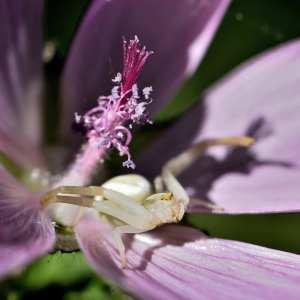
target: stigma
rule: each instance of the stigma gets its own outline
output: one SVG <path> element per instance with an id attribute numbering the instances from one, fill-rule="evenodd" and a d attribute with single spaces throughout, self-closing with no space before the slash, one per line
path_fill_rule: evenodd
<path id="1" fill-rule="evenodd" d="M 137 84 L 137 80 L 148 58 L 154 52 L 146 50 L 146 46 L 141 46 L 139 39 L 136 35 L 134 39 L 127 41 L 123 39 L 123 69 L 121 73 L 117 73 L 112 80 L 113 85 L 111 90 L 111 94 L 107 96 L 100 96 L 97 101 L 97 105 L 82 115 L 75 113 L 75 122 L 76 128 L 83 132 L 88 140 L 88 144 L 96 151 L 103 152 L 103 149 L 116 148 L 121 156 L 125 156 L 128 158 L 123 162 L 123 166 L 134 169 L 135 165 L 131 157 L 129 150 L 129 145 L 132 139 L 131 127 L 135 124 L 144 124 L 150 121 L 147 111 L 148 104 L 152 101 L 151 97 L 152 87 L 148 86 L 140 90 Z"/>

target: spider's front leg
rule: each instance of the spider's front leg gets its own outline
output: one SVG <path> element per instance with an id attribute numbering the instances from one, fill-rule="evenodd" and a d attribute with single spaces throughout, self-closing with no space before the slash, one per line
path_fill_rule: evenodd
<path id="1" fill-rule="evenodd" d="M 205 151 L 212 147 L 219 146 L 229 146 L 244 147 L 248 147 L 252 145 L 255 141 L 252 137 L 244 136 L 235 136 L 231 137 L 217 138 L 206 139 L 193 145 L 189 148 L 183 152 L 171 159 L 164 165 L 163 169 L 168 169 L 174 176 L 178 176 L 201 156 L 205 153 Z"/>
<path id="2" fill-rule="evenodd" d="M 54 203 L 64 203 L 76 205 L 83 207 L 92 207 L 94 203 L 94 199 L 97 197 L 101 197 L 103 193 L 103 189 L 101 187 L 95 186 L 81 187 L 83 186 L 61 186 L 49 191 L 42 197 L 41 202 L 41 206 L 47 206 Z"/>
<path id="3" fill-rule="evenodd" d="M 189 198 L 186 192 L 175 176 L 179 175 L 200 157 L 208 148 L 216 146 L 230 146 L 249 147 L 254 143 L 254 139 L 250 137 L 246 136 L 239 136 L 237 137 L 230 137 L 211 139 L 207 139 L 193 145 L 185 151 L 176 156 L 172 158 L 163 166 L 161 174 L 155 178 L 154 183 L 155 190 L 158 192 L 161 192 L 165 189 L 173 193 L 175 198 L 184 205 L 185 209 L 186 209 L 189 202 Z M 203 206 L 211 209 L 213 205 L 204 200 L 199 200 Z M 221 209 L 213 207 L 215 209 Z"/>
<path id="4" fill-rule="evenodd" d="M 164 168 L 162 172 L 161 178 L 165 185 L 168 191 L 169 191 L 173 194 L 175 199 L 179 202 L 186 208 L 189 202 L 189 197 L 183 186 L 182 186 L 170 170 L 166 168 Z"/>

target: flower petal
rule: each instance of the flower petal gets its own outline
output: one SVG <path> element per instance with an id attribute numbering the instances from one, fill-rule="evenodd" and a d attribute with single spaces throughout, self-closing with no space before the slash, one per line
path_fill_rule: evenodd
<path id="1" fill-rule="evenodd" d="M 23 1 L 13 0 L 3 0 L 0 4 L 0 17 L 1 21 L 0 36 L 0 109 L 1 113 L 0 124 L 0 151 L 4 152 L 10 157 L 20 163 L 28 165 L 31 160 L 37 164 L 41 164 L 41 158 L 38 149 L 40 138 L 40 133 L 41 127 L 40 118 L 42 66 L 42 16 L 43 0 L 27 0 Z"/>
<path id="2" fill-rule="evenodd" d="M 248 151 L 239 151 L 235 150 L 225 153 L 226 157 L 223 162 L 227 162 L 227 169 L 232 171 L 219 177 L 208 194 L 208 198 L 229 212 L 240 213 L 300 211 L 299 187 L 300 167 L 299 139 L 300 117 L 300 72 L 300 40 L 296 40 L 266 53 L 244 64 L 209 91 L 206 96 L 206 119 L 200 137 L 238 135 L 247 134 L 255 137 L 258 142 Z"/>
<path id="3" fill-rule="evenodd" d="M 299 185 L 300 169 L 299 139 L 298 134 L 300 126 L 300 75 L 298 71 L 300 67 L 300 40 L 296 40 L 272 50 L 246 63 L 219 82 L 205 94 L 202 102 L 193 107 L 188 114 L 172 126 L 141 158 L 141 163 L 137 162 L 143 173 L 157 174 L 163 162 L 187 148 L 193 142 L 212 137 L 222 137 L 240 135 L 251 135 L 257 140 L 255 145 L 249 149 L 234 148 L 229 150 L 224 148 L 211 150 L 183 173 L 180 179 L 188 190 L 191 196 L 210 201 L 210 207 L 222 212 L 233 213 L 253 213 L 295 211 L 300 211 Z M 194 201 L 190 211 L 201 211 L 205 210 L 203 205 Z M 184 136 L 180 143 L 176 142 L 177 136 Z M 147 161 L 157 161 L 157 165 L 152 163 L 147 165 Z"/>
<path id="4" fill-rule="evenodd" d="M 25 189 L 0 166 L 0 277 L 6 276 L 13 271 L 28 264 L 38 257 L 46 253 L 53 247 L 55 238 L 54 229 L 49 219 L 40 211 L 38 202 L 36 196 Z"/>
<path id="5" fill-rule="evenodd" d="M 143 234 L 134 235 L 127 243 L 127 266 L 123 269 L 119 269 L 112 261 L 110 254 L 116 262 L 119 257 L 111 241 L 105 238 L 106 234 L 100 223 L 89 219 L 79 224 L 77 228 L 77 235 L 79 242 L 89 261 L 96 271 L 119 284 L 124 288 L 143 299 L 274 299 L 275 294 L 277 299 L 297 299 L 300 291 L 299 283 L 300 277 L 300 257 L 297 255 L 243 243 L 226 240 L 209 238 L 198 231 L 191 228 L 175 225 L 164 226 L 160 229 Z"/>
<path id="6" fill-rule="evenodd" d="M 146 45 L 149 50 L 153 50 L 155 53 L 146 64 L 141 80 L 141 86 L 152 84 L 155 90 L 153 96 L 155 100 L 152 106 L 153 111 L 158 111 L 170 98 L 186 78 L 193 73 L 204 54 L 229 4 L 229 0 L 192 1 L 188 0 L 155 0 L 151 1 L 143 0 L 115 0 L 109 1 L 99 0 L 93 2 L 78 32 L 74 42 L 64 71 L 62 85 L 62 95 L 64 102 L 64 125 L 71 123 L 74 112 L 80 112 L 90 106 L 101 95 L 110 93 L 112 83 L 111 79 L 122 67 L 122 38 L 131 38 L 136 34 L 140 39 L 142 44 Z"/>

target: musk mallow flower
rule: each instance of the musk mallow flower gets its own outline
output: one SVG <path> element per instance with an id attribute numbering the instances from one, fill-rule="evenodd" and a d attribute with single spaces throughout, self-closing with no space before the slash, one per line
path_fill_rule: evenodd
<path id="1" fill-rule="evenodd" d="M 73 226 L 76 240 L 94 269 L 130 292 L 144 299 L 210 299 L 247 298 L 252 299 L 297 298 L 299 293 L 300 265 L 299 256 L 292 254 L 238 242 L 209 238 L 194 229 L 177 225 L 170 225 L 142 234 L 128 235 L 124 241 L 126 252 L 126 268 L 119 267 L 119 252 L 115 245 L 111 230 L 92 213 L 86 213 Z M 99 1 L 94 0 L 73 44 L 63 77 L 62 92 L 64 99 L 64 124 L 70 124 L 75 113 L 84 118 L 87 109 L 83 109 L 83 99 L 95 100 L 102 92 L 97 89 L 105 87 L 107 72 L 104 67 L 108 57 L 121 57 L 117 45 L 123 36 L 138 36 L 156 52 L 152 63 L 145 66 L 145 75 L 149 73 L 149 82 L 154 88 L 154 102 L 157 110 L 161 100 L 167 99 L 187 75 L 191 74 L 205 50 L 226 8 L 228 1 L 116 1 Z M 41 56 L 41 29 L 36 25 L 41 16 L 42 1 L 10 1 L 1 2 L 1 19 L 6 26 L 1 27 L 2 50 L 0 69 L 1 99 L 0 143 L 1 151 L 28 168 L 38 167 L 42 169 L 45 164 L 38 146 L 38 94 L 40 83 L 41 60 L 29 58 Z M 0 273 L 3 277 L 10 271 L 27 264 L 38 256 L 52 250 L 55 242 L 55 232 L 47 211 L 43 210 L 41 200 L 47 189 L 39 193 L 33 193 L 1 167 L 0 200 L 1 225 L 0 230 Z M 295 54 L 299 52 L 299 41 L 275 51 L 277 57 L 264 65 L 266 79 L 272 80 L 277 73 L 284 78 L 283 85 L 276 85 L 286 98 L 297 95 L 297 89 L 290 89 L 299 60 Z M 71 167 L 65 172 L 62 180 L 55 185 L 78 185 L 89 184 L 88 178 L 94 166 L 92 162 L 83 173 Z M 293 114 L 289 114 L 289 129 L 284 145 L 295 140 L 293 129 L 297 108 L 293 106 Z M 160 167 L 169 160 L 165 157 L 162 165 L 157 164 L 165 152 L 159 152 L 154 161 L 149 154 L 150 164 L 143 165 L 145 175 L 149 167 Z M 190 128 L 191 124 L 198 128 L 199 124 L 189 114 L 189 122 L 182 122 L 182 130 Z M 217 136 L 244 135 L 243 129 L 236 124 L 235 131 Z M 244 76 L 255 84 L 256 79 L 246 66 Z M 279 128 L 273 114 L 267 115 L 266 121 Z M 238 111 L 233 119 L 242 123 L 246 116 Z M 276 93 L 271 97 L 260 97 L 271 107 L 272 99 L 281 93 Z M 235 107 L 228 104 L 222 115 L 228 116 Z M 255 92 L 263 91 L 257 87 L 251 93 L 250 103 L 256 99 Z M 259 69 L 261 61 L 249 65 L 255 70 Z M 183 144 L 190 142 L 190 134 L 180 134 L 188 139 Z M 212 114 L 208 121 L 214 123 L 218 121 Z M 279 66 L 281 73 L 268 68 Z M 254 112 L 261 111 L 259 105 L 254 105 Z M 199 191 L 196 186 L 190 186 L 191 192 Z M 204 101 L 209 108 L 215 101 Z M 270 85 L 264 85 L 264 92 L 269 91 Z M 14 26 L 8 26 L 14 15 Z M 99 157 L 99 153 L 93 151 L 89 154 Z M 117 82 L 121 80 L 118 74 L 113 80 Z M 162 39 L 162 30 L 169 34 Z M 240 80 L 240 73 L 231 80 Z M 291 94 L 284 94 L 287 85 Z M 212 97 L 215 93 L 213 88 L 208 94 Z M 264 113 L 256 123 L 262 123 Z M 226 205 L 216 204 L 226 211 Z M 154 25 L 159 29 L 159 34 L 153 29 Z M 298 103 L 295 96 L 293 104 Z M 267 201 L 273 198 L 263 197 Z M 188 148 L 184 147 L 177 154 Z M 279 122 L 281 128 L 285 123 Z M 170 143 L 175 147 L 178 143 Z"/>

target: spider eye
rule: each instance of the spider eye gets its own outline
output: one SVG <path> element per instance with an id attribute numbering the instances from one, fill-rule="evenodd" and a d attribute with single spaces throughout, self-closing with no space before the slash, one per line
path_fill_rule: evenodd
<path id="1" fill-rule="evenodd" d="M 174 198 L 173 194 L 169 192 L 161 193 L 154 194 L 145 199 L 142 204 L 149 212 L 157 217 L 161 222 L 161 224 L 165 223 L 169 223 L 178 222 L 182 219 L 185 211 L 184 204 L 178 201 Z"/>

